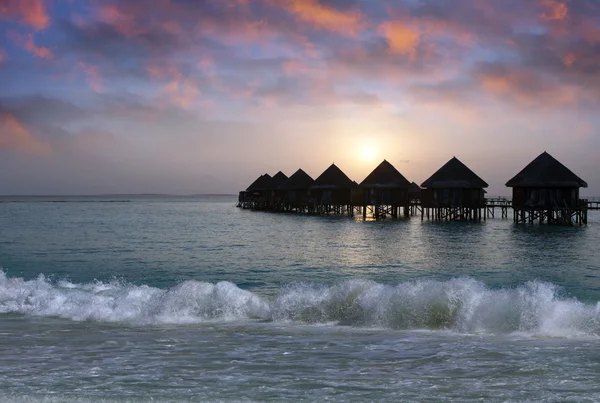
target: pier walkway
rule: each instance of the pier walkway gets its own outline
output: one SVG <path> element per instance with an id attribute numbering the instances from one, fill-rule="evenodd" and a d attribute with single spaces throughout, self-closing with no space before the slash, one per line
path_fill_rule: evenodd
<path id="1" fill-rule="evenodd" d="M 586 199 L 581 201 L 587 201 L 587 209 L 590 210 L 600 210 L 600 199 L 595 199 L 597 198 L 593 199 Z"/>
<path id="2" fill-rule="evenodd" d="M 404 209 L 400 206 L 379 206 L 357 204 L 320 206 L 314 203 L 305 203 L 300 206 L 292 206 L 279 203 L 270 203 L 265 201 L 247 200 L 240 200 L 237 205 L 239 208 L 277 212 L 291 212 L 321 215 L 340 215 L 357 216 L 362 215 L 366 218 L 391 218 L 415 216 L 436 220 L 485 220 L 495 218 L 507 219 L 509 215 L 509 210 L 513 209 L 512 199 L 508 197 L 492 197 L 485 198 L 481 212 L 475 217 L 465 209 L 457 208 L 442 208 L 445 214 L 430 215 L 420 199 L 411 199 L 408 206 Z M 587 223 L 587 210 L 600 210 L 600 198 L 592 199 L 579 199 L 579 209 L 568 209 L 567 213 L 557 206 L 555 214 L 547 217 L 542 215 L 535 206 L 522 211 L 518 211 L 512 216 L 517 222 L 529 222 L 536 219 L 552 222 L 557 221 L 568 224 L 578 223 L 583 224 Z"/>

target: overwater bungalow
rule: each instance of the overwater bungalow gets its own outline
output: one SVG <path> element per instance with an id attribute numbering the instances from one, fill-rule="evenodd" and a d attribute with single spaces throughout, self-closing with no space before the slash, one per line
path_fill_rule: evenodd
<path id="1" fill-rule="evenodd" d="M 389 214 L 393 217 L 398 217 L 400 207 L 404 208 L 404 214 L 406 217 L 409 213 L 409 190 L 411 183 L 390 163 L 386 160 L 384 160 L 361 182 L 360 186 L 363 190 L 363 217 L 366 217 L 367 211 L 367 206 L 372 206 L 375 219 Z"/>
<path id="2" fill-rule="evenodd" d="M 299 169 L 278 187 L 282 197 L 282 206 L 283 210 L 291 212 L 307 212 L 309 208 L 310 194 L 309 188 L 314 184 L 314 179 L 307 174 L 304 170 Z"/>
<path id="3" fill-rule="evenodd" d="M 277 172 L 274 176 L 273 175 L 271 182 L 271 186 L 276 189 L 278 188 L 289 179 L 282 171 Z"/>
<path id="4" fill-rule="evenodd" d="M 353 189 L 358 189 L 356 182 L 354 182 L 334 164 L 333 164 L 323 172 L 314 182 L 310 189 L 310 194 L 314 207 L 315 213 L 326 214 L 332 213 L 341 214 L 346 213 L 353 214 Z"/>
<path id="5" fill-rule="evenodd" d="M 587 202 L 579 199 L 580 188 L 587 187 L 587 183 L 548 153 L 543 152 L 515 176 L 505 184 L 512 188 L 513 198 L 514 221 L 518 223 L 533 222 L 537 220 L 541 223 L 546 222 L 552 224 L 571 224 L 575 222 L 581 224 L 587 223 Z"/>
<path id="6" fill-rule="evenodd" d="M 238 207 L 249 208 L 253 207 L 252 201 L 253 193 L 259 185 L 262 179 L 263 175 L 260 175 L 247 189 L 239 192 L 238 201 Z"/>
<path id="7" fill-rule="evenodd" d="M 282 192 L 279 190 L 280 186 L 288 180 L 288 177 L 283 172 L 279 171 L 271 179 L 266 190 L 267 203 L 269 209 L 279 210 L 280 209 L 283 198 Z"/>
<path id="8" fill-rule="evenodd" d="M 587 183 L 551 156 L 545 151 L 528 165 L 505 185 L 513 188 L 513 201 L 501 198 L 485 199 L 487 183 L 455 157 L 449 161 L 419 186 L 415 182 L 410 183 L 392 164 L 385 160 L 372 171 L 360 185 L 353 181 L 333 163 L 315 181 L 301 168 L 289 178 L 281 171 L 272 177 L 268 174 L 261 175 L 244 191 L 239 192 L 238 206 L 246 209 L 316 213 L 321 214 L 362 214 L 365 218 L 369 209 L 375 218 L 400 215 L 400 207 L 405 207 L 404 214 L 417 215 L 420 211 L 422 221 L 425 217 L 437 220 L 477 220 L 495 217 L 495 209 L 501 208 L 502 218 L 507 218 L 509 209 L 514 208 L 514 222 L 521 223 L 536 221 L 561 224 L 587 224 L 587 210 L 600 210 L 600 202 L 579 199 L 580 187 L 587 187 Z"/>
<path id="9" fill-rule="evenodd" d="M 272 177 L 266 173 L 258 178 L 247 188 L 245 192 L 239 192 L 241 198 L 243 193 L 244 200 L 242 203 L 246 208 L 261 209 L 266 208 L 268 199 L 268 190 L 271 185 Z"/>
<path id="10" fill-rule="evenodd" d="M 424 188 L 421 193 L 422 217 L 426 213 L 428 218 L 431 213 L 434 219 L 456 220 L 469 219 L 477 220 L 482 218 L 485 205 L 484 190 L 489 185 L 458 159 L 454 157 L 420 185 Z"/>

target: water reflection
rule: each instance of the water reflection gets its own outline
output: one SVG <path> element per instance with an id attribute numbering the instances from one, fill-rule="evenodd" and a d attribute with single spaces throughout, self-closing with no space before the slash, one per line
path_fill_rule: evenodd
<path id="1" fill-rule="evenodd" d="M 139 202 L 93 205 L 89 203 L 45 204 L 2 204 L 0 210 L 3 223 L 0 229 L 0 265 L 12 275 L 31 279 L 46 272 L 81 283 L 97 280 L 108 281 L 114 278 L 159 287 L 168 287 L 189 279 L 212 282 L 231 281 L 243 288 L 274 295 L 282 285 L 300 281 L 332 284 L 348 278 L 361 278 L 389 284 L 420 278 L 443 279 L 460 276 L 474 277 L 493 287 L 516 286 L 532 280 L 549 281 L 564 286 L 568 293 L 592 300 L 600 300 L 600 253 L 597 245 L 600 234 L 600 224 L 597 213 L 591 213 L 588 227 L 556 227 L 545 225 L 514 225 L 511 219 L 494 219 L 478 222 L 433 222 L 416 218 L 367 222 L 348 217 L 325 217 L 263 213 L 236 209 L 230 201 L 212 201 L 188 202 Z"/>

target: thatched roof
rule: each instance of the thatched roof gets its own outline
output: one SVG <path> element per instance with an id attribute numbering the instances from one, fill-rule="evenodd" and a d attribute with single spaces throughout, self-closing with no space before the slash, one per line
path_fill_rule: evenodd
<path id="1" fill-rule="evenodd" d="M 381 164 L 374 169 L 359 186 L 371 188 L 401 188 L 408 189 L 410 186 L 410 182 L 390 163 L 385 159 Z"/>
<path id="2" fill-rule="evenodd" d="M 283 172 L 279 171 L 278 173 L 273 176 L 271 180 L 270 187 L 272 189 L 277 189 L 284 183 L 288 180 L 288 178 Z"/>
<path id="3" fill-rule="evenodd" d="M 333 164 L 323 172 L 314 182 L 312 188 L 352 188 L 356 186 L 351 179 L 350 179 L 334 164 Z"/>
<path id="4" fill-rule="evenodd" d="M 250 192 L 255 191 L 264 190 L 270 187 L 271 182 L 272 178 L 269 174 L 265 173 L 266 174 L 262 175 L 251 184 L 246 190 L 246 191 Z"/>
<path id="5" fill-rule="evenodd" d="M 457 188 L 472 189 L 488 187 L 488 184 L 484 181 L 459 160 L 455 156 L 428 179 L 422 183 L 421 187 L 428 188 Z"/>
<path id="6" fill-rule="evenodd" d="M 299 168 L 295 173 L 286 180 L 279 188 L 285 190 L 304 190 L 309 188 L 314 183 L 314 179 L 307 174 L 306 172 Z"/>
<path id="7" fill-rule="evenodd" d="M 506 183 L 507 187 L 576 187 L 587 187 L 587 183 L 549 154 L 547 152 L 543 152 L 514 177 Z"/>

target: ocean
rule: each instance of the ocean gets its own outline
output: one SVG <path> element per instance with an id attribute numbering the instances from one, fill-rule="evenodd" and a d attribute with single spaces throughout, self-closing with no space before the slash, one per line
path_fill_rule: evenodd
<path id="1" fill-rule="evenodd" d="M 100 197 L 0 197 L 0 402 L 120 402 L 265 401 L 524 402 L 600 402 L 600 214 L 591 211 L 588 226 L 515 225 L 511 218 L 472 222 L 422 222 L 420 218 L 363 222 L 355 218 L 265 213 L 237 209 L 235 196 L 108 196 Z"/>

